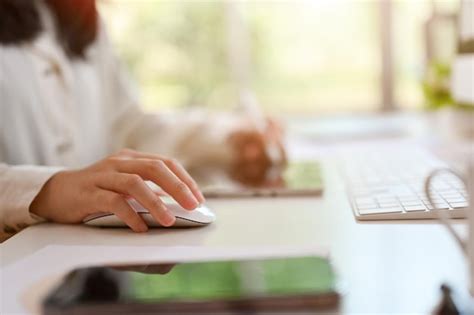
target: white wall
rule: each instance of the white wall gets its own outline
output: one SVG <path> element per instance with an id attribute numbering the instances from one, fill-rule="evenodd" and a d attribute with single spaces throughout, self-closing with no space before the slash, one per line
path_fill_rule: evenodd
<path id="1" fill-rule="evenodd" d="M 472 0 L 463 0 L 461 8 L 460 28 L 460 32 L 461 40 L 471 39 L 474 38 L 474 1 Z"/>

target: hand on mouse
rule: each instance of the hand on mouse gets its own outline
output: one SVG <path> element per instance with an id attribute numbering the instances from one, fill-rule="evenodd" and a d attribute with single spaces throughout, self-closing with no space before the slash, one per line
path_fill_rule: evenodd
<path id="1" fill-rule="evenodd" d="M 144 153 L 131 150 L 122 150 L 117 154 L 110 156 L 83 169 L 62 171 L 55 174 L 47 181 L 30 206 L 30 212 L 48 220 L 61 223 L 80 223 L 88 215 L 101 212 L 111 212 L 126 223 L 134 232 L 144 232 L 148 230 L 146 223 L 127 203 L 126 198 L 131 197 L 135 199 L 150 212 L 154 219 L 164 226 L 170 226 L 174 224 L 175 218 L 158 196 L 144 181 L 150 180 L 159 186 L 183 207 L 189 210 L 195 209 L 200 203 L 204 202 L 204 198 L 196 183 L 178 162 L 157 155 Z"/>

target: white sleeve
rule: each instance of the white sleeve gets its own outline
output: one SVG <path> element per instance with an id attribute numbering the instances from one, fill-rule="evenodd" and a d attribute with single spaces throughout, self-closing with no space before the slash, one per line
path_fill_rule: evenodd
<path id="1" fill-rule="evenodd" d="M 164 114 L 160 115 L 152 114 L 142 114 L 128 133 L 124 145 L 137 150 L 158 153 L 178 159 L 188 170 L 210 166 L 223 169 L 227 168 L 231 162 L 232 152 L 230 146 L 227 141 L 228 134 L 234 129 L 235 120 L 231 115 L 221 114 L 211 114 L 204 111 L 194 110 L 192 111 L 180 112 L 172 114 Z"/>
<path id="2" fill-rule="evenodd" d="M 60 168 L 52 167 L 32 166 L 26 165 L 16 166 L 12 166 L 0 163 L 0 241 L 26 227 L 44 220 L 29 212 L 29 208 L 31 203 L 43 186 L 51 176 L 60 170 Z"/>
<path id="3" fill-rule="evenodd" d="M 219 167 L 224 168 L 228 166 L 231 160 L 231 154 L 230 146 L 227 142 L 227 136 L 238 125 L 235 115 L 220 113 L 211 114 L 201 110 L 185 111 L 173 114 L 174 115 L 146 113 L 140 108 L 139 98 L 134 85 L 116 57 L 105 32 L 103 26 L 99 41 L 99 49 L 103 67 L 104 77 L 108 79 L 107 86 L 108 99 L 107 109 L 111 134 L 112 150 L 115 151 L 125 147 L 143 151 L 156 153 L 176 158 L 187 168 L 212 164 L 214 168 Z"/>

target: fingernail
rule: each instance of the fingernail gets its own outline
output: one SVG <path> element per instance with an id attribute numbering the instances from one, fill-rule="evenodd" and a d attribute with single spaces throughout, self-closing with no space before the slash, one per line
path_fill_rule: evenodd
<path id="1" fill-rule="evenodd" d="M 205 202 L 206 201 L 204 195 L 203 196 L 202 192 L 198 191 L 198 197 L 199 201 L 201 204 Z"/>
<path id="2" fill-rule="evenodd" d="M 189 205 L 194 209 L 198 207 L 199 206 L 199 202 L 195 196 L 191 193 L 189 193 L 188 196 L 188 198 L 191 204 Z"/>
<path id="3" fill-rule="evenodd" d="M 169 226 L 173 225 L 176 219 L 174 215 L 168 210 L 164 210 L 166 211 L 163 211 L 162 221 L 163 225 L 168 226 Z"/>

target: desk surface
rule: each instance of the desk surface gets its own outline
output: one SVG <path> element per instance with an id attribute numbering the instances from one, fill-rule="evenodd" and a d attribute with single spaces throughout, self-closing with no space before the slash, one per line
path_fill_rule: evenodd
<path id="1" fill-rule="evenodd" d="M 124 229 L 99 229 L 90 227 L 43 224 L 28 228 L 1 245 L 1 301 L 2 313 L 29 312 L 38 308 L 38 300 L 51 284 L 38 286 L 38 282 L 57 277 L 73 267 L 104 262 L 144 261 L 158 259 L 163 261 L 224 255 L 247 255 L 257 252 L 268 252 L 305 247 L 330 256 L 341 281 L 341 287 L 344 294 L 342 310 L 349 313 L 375 313 L 430 312 L 438 300 L 440 283 L 447 282 L 459 287 L 467 287 L 467 266 L 460 251 L 442 226 L 433 221 L 387 222 L 357 223 L 354 219 L 335 166 L 326 151 L 324 163 L 326 190 L 322 198 L 212 200 L 207 203 L 216 212 L 218 219 L 212 226 L 194 229 L 152 230 L 146 234 L 136 234 Z M 36 295 L 27 294 L 35 286 L 39 288 Z M 455 226 L 465 233 L 463 223 Z"/>

